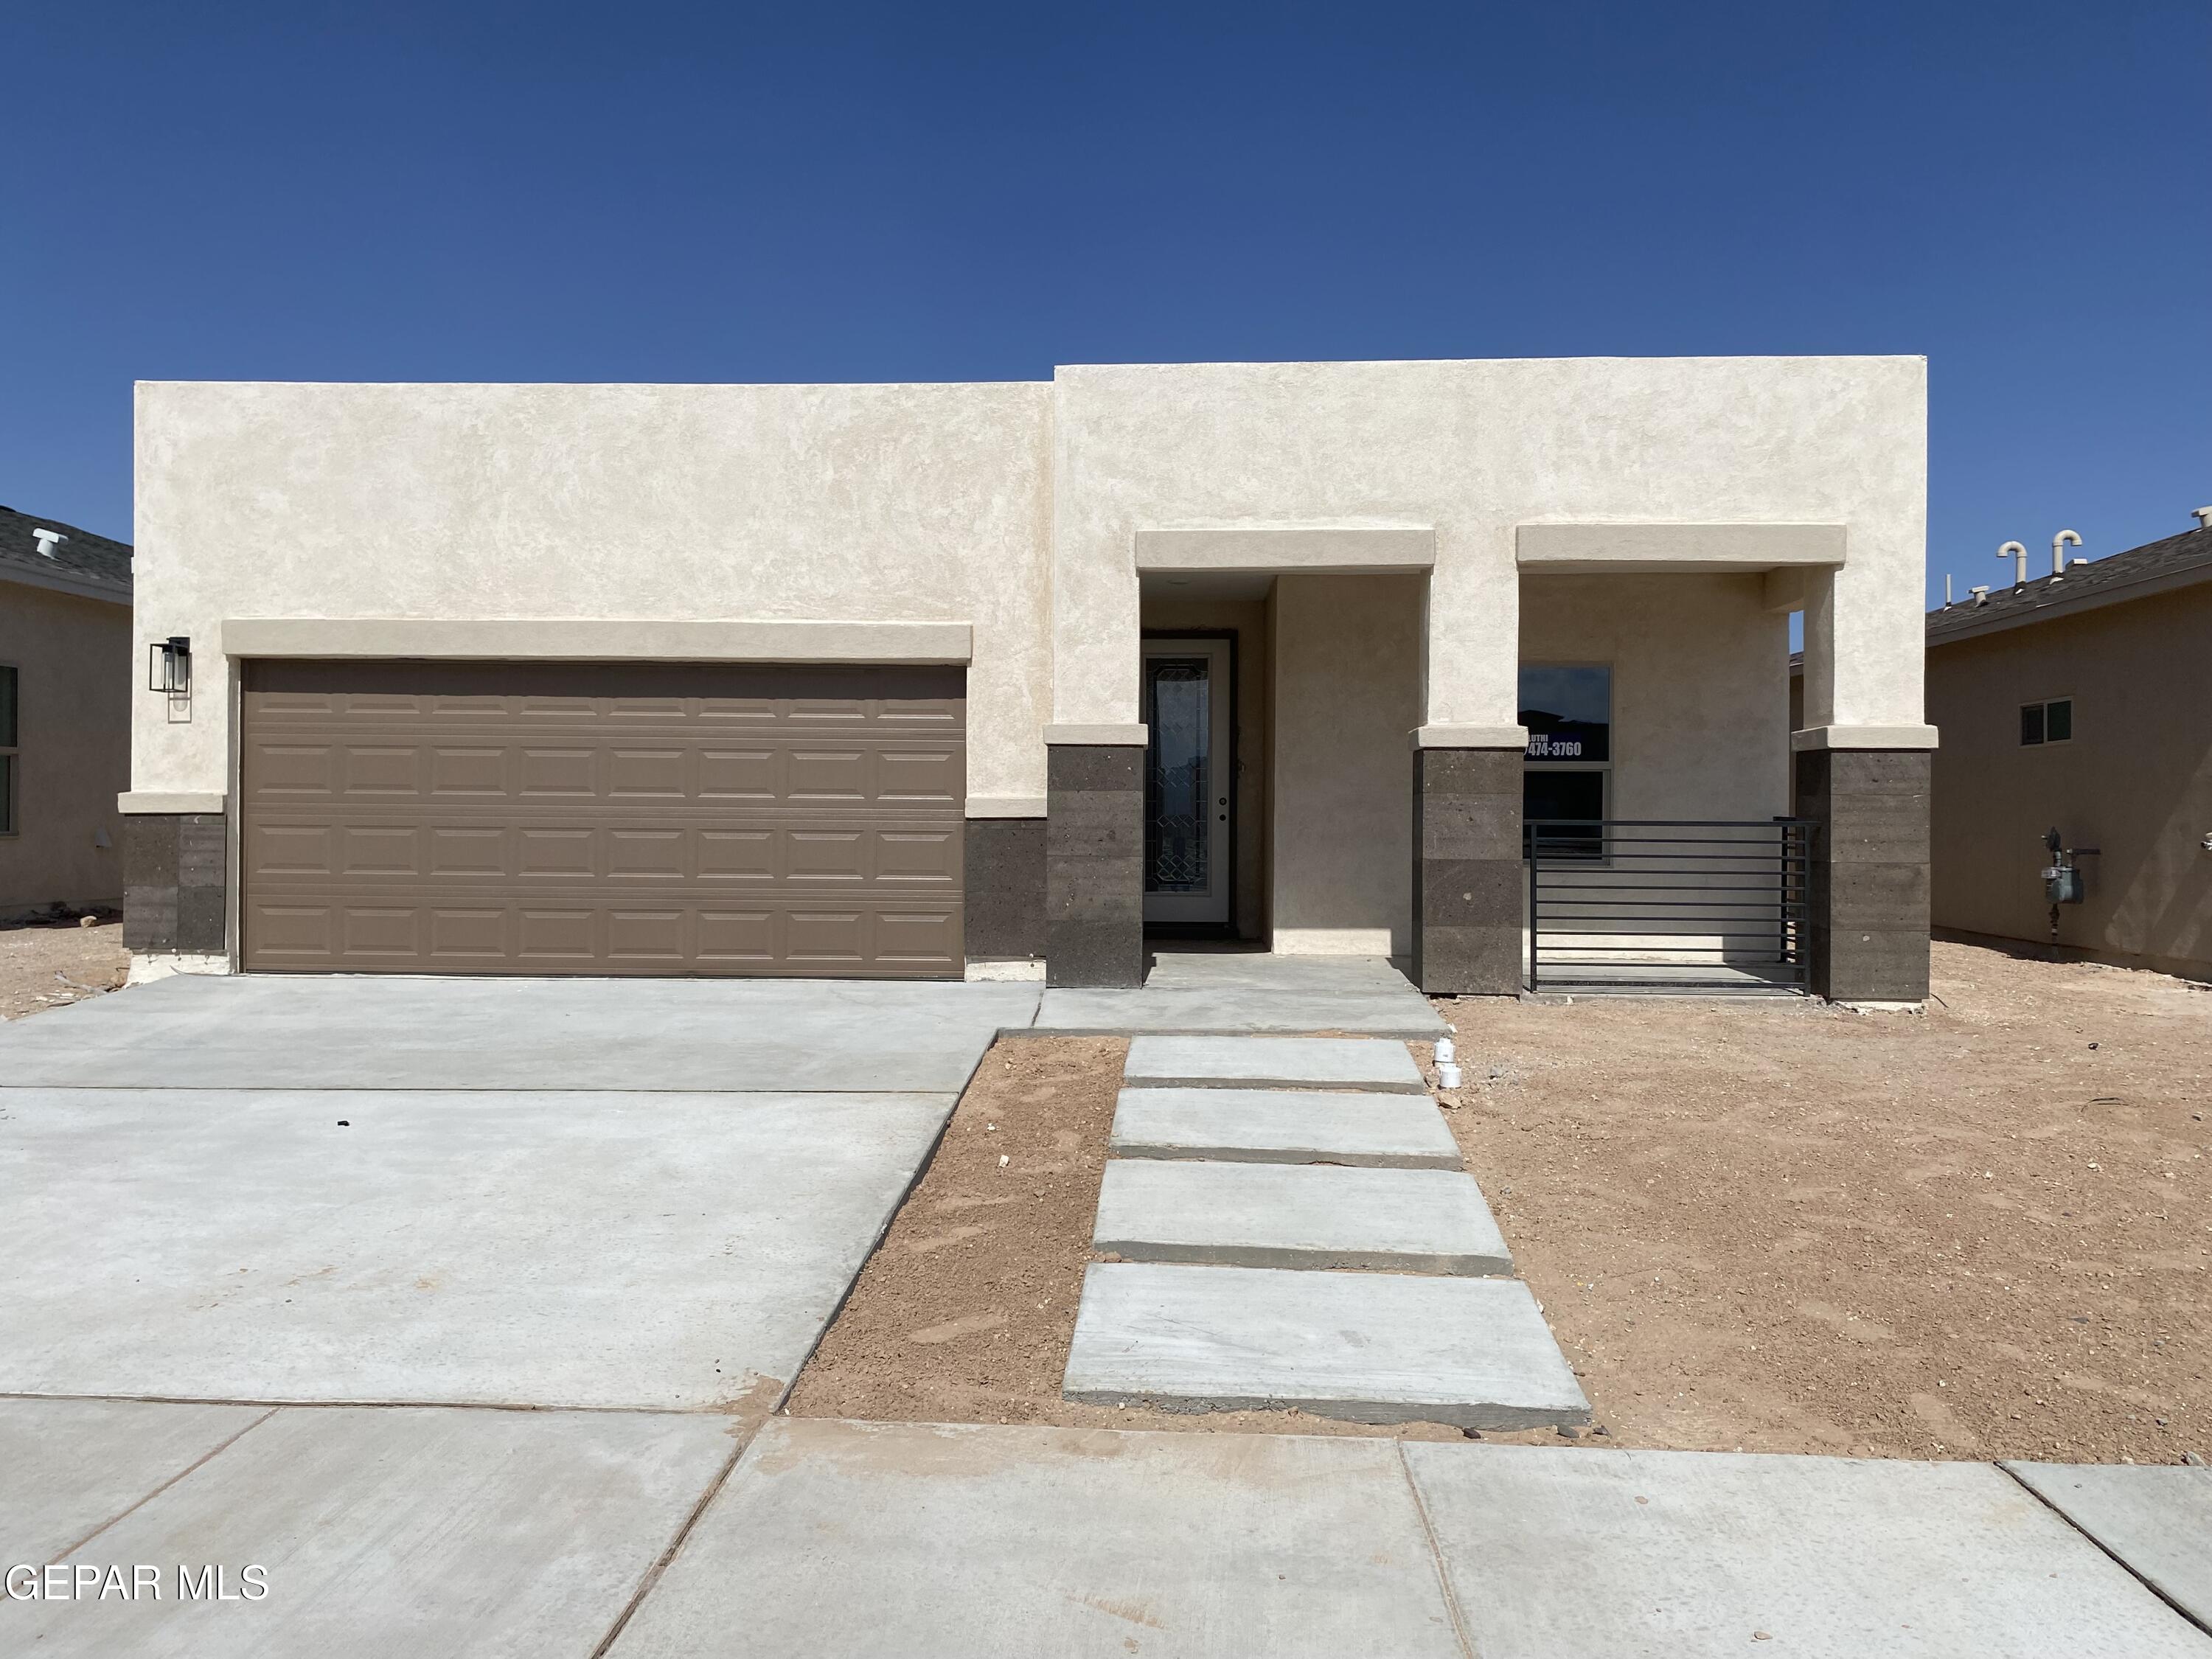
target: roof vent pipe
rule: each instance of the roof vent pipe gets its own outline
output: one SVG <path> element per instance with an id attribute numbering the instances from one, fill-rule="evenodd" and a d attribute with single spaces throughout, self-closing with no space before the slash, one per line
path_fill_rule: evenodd
<path id="1" fill-rule="evenodd" d="M 1953 589 L 1953 578 L 1951 573 L 1946 572 L 1944 578 L 1944 593 L 1943 608 L 1947 610 L 1952 607 L 1954 602 Z"/>
<path id="2" fill-rule="evenodd" d="M 1990 587 L 1986 585 L 1974 586 L 1970 590 L 1973 597 L 1973 602 L 1976 606 L 1980 606 L 1987 604 Z"/>
<path id="3" fill-rule="evenodd" d="M 2070 530 L 2063 530 L 2052 538 L 2052 580 L 2062 580 L 2067 566 L 2065 547 L 2068 544 L 2077 547 L 2082 544 L 2081 536 Z"/>
<path id="4" fill-rule="evenodd" d="M 33 530 L 32 534 L 38 545 L 38 551 L 46 557 L 52 558 L 55 556 L 54 550 L 57 544 L 66 542 L 69 538 L 66 534 L 47 528 L 39 527 Z"/>
<path id="5" fill-rule="evenodd" d="M 2199 529 L 2212 529 L 2212 506 L 2206 506 L 2193 510 L 2193 516 L 2197 519 Z"/>
<path id="6" fill-rule="evenodd" d="M 2015 587 L 2024 586 L 2027 580 L 2027 551 L 2024 544 L 2017 541 L 2006 541 L 1996 550 L 1996 556 L 2002 558 L 2010 556 L 2015 559 Z"/>

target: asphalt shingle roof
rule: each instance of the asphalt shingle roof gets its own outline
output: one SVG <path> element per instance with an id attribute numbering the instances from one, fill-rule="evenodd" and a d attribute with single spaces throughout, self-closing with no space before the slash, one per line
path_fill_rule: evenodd
<path id="1" fill-rule="evenodd" d="M 2156 583 L 2160 588 L 2212 578 L 2212 528 L 2199 528 L 2069 569 L 2062 580 L 2045 575 L 2017 587 L 1994 586 L 1980 604 L 1970 598 L 1926 615 L 1926 639 L 1930 645 L 2004 626 L 2025 624 L 2075 608 L 2119 601 L 2130 596 L 2125 590 Z"/>
<path id="2" fill-rule="evenodd" d="M 56 519 L 32 516 L 0 506 L 0 580 L 6 580 L 16 568 L 35 576 L 56 577 L 112 593 L 123 599 L 131 598 L 133 549 L 129 545 L 80 529 Z M 60 532 L 69 539 L 55 544 L 51 556 L 42 554 L 33 532 L 40 527 Z"/>

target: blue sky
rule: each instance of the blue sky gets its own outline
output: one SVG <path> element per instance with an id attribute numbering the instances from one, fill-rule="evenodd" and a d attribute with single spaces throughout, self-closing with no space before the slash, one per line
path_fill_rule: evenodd
<path id="1" fill-rule="evenodd" d="M 130 383 L 135 379 L 804 380 L 1040 378 L 1057 362 L 1826 352 L 1922 352 L 1931 359 L 1931 586 L 2009 580 L 1993 547 L 2077 528 L 2095 556 L 2187 528 L 2212 489 L 2212 5 L 2142 3 L 1307 6 L 439 4 L 9 6 L 9 113 L 0 161 L 0 502 L 130 535 Z"/>

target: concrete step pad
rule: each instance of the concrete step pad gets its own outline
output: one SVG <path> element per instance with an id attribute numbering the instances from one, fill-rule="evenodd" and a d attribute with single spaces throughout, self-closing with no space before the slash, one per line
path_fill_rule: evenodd
<path id="1" fill-rule="evenodd" d="M 1146 1088 L 1121 1091 L 1109 1147 L 1114 1157 L 1459 1170 L 1462 1164 L 1456 1144 L 1439 1110 L 1425 1097 L 1370 1092 Z"/>
<path id="2" fill-rule="evenodd" d="M 1128 1159 L 1109 1161 L 1105 1169 L 1094 1229 L 1093 1249 L 1137 1261 L 1206 1263 L 1249 1267 L 1367 1268 L 1421 1274 L 1479 1275 L 1510 1273 L 1511 1256 L 1473 1176 L 1455 1171 L 1238 1163 Z"/>
<path id="3" fill-rule="evenodd" d="M 1371 1038 L 1139 1036 L 1132 1041 L 1124 1071 L 1125 1084 L 1140 1087 L 1295 1088 L 1426 1093 L 1425 1080 L 1403 1042 Z"/>
<path id="4" fill-rule="evenodd" d="M 1069 1401 L 1194 1411 L 1296 1407 L 1319 1415 L 1370 1423 L 1432 1421 L 1497 1431 L 1588 1422 L 1590 1408 L 1526 1285 L 1516 1280 L 1101 1262 L 1088 1268 L 1062 1392 Z"/>

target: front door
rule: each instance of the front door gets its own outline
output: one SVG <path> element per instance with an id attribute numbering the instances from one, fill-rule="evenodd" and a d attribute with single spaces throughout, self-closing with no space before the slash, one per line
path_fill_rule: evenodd
<path id="1" fill-rule="evenodd" d="M 1231 918 L 1233 775 L 1231 714 L 1231 643 L 1228 638 L 1159 638 L 1144 640 L 1144 716 L 1149 733 L 1146 761 L 1144 916 L 1147 923 L 1227 925 Z"/>

